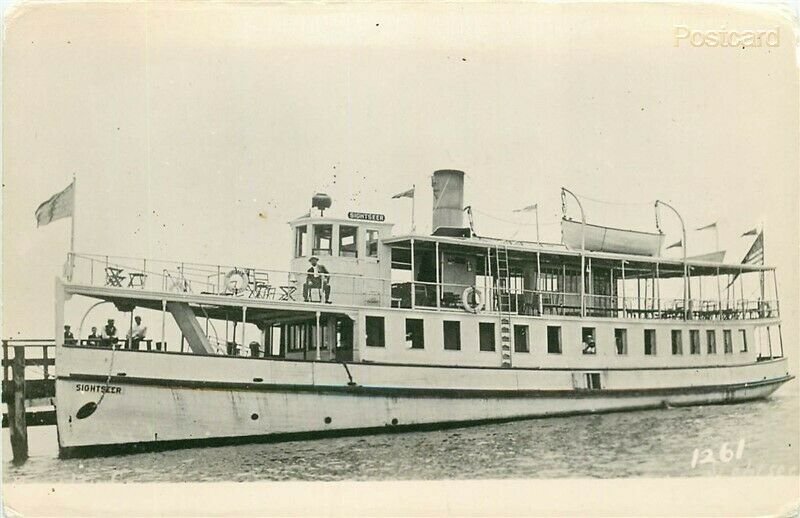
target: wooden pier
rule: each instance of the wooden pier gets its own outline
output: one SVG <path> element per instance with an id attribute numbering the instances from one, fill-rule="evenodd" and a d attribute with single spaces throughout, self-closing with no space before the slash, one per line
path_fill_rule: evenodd
<path id="1" fill-rule="evenodd" d="M 24 462 L 28 455 L 27 426 L 46 425 L 55 425 L 55 411 L 53 406 L 55 395 L 55 341 L 51 339 L 9 339 L 2 340 L 3 360 L 2 402 L 6 405 L 7 411 L 3 414 L 2 427 L 9 427 L 14 462 L 18 464 Z"/>

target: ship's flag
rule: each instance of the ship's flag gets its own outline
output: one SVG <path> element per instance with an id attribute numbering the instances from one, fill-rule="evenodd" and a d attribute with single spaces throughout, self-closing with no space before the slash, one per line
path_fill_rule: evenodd
<path id="1" fill-rule="evenodd" d="M 757 236 L 747 253 L 743 259 L 741 264 L 760 265 L 764 265 L 764 246 L 763 231 L 757 234 Z"/>
<path id="2" fill-rule="evenodd" d="M 672 244 L 665 248 L 668 249 L 682 247 L 683 245 L 682 240 L 680 240 Z"/>
<path id="3" fill-rule="evenodd" d="M 716 220 L 715 222 L 696 228 L 695 230 L 699 231 L 703 230 L 712 229 L 716 228 L 717 224 Z"/>
<path id="4" fill-rule="evenodd" d="M 391 199 L 397 199 L 406 197 L 409 198 L 414 198 L 415 194 L 415 186 L 410 189 L 394 195 Z"/>
<path id="5" fill-rule="evenodd" d="M 759 234 L 757 227 L 752 229 L 742 234 L 741 237 L 751 236 L 755 236 Z"/>
<path id="6" fill-rule="evenodd" d="M 764 239 L 763 230 L 757 233 L 757 236 L 747 253 L 745 255 L 741 263 L 751 265 L 765 265 L 764 256 Z M 740 275 L 738 272 L 732 278 L 727 287 L 729 288 Z M 747 232 L 742 236 L 751 235 L 756 230 Z"/>
<path id="7" fill-rule="evenodd" d="M 525 207 L 518 209 L 513 210 L 512 212 L 516 213 L 525 212 L 529 212 L 536 211 L 538 208 L 538 204 L 532 204 L 534 205 L 529 205 Z"/>
<path id="8" fill-rule="evenodd" d="M 35 212 L 38 227 L 46 225 L 53 221 L 63 218 L 73 216 L 74 204 L 74 180 L 70 185 L 60 192 L 52 196 L 38 207 Z"/>

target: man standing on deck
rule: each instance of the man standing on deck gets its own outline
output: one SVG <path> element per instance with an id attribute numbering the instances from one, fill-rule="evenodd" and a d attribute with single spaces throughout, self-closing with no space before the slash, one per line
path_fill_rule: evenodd
<path id="1" fill-rule="evenodd" d="M 325 266 L 319 263 L 319 257 L 312 256 L 308 259 L 312 266 L 307 270 L 308 274 L 303 289 L 304 302 L 309 302 L 310 289 L 321 289 L 324 294 L 325 303 L 330 304 L 330 296 L 329 273 Z"/>

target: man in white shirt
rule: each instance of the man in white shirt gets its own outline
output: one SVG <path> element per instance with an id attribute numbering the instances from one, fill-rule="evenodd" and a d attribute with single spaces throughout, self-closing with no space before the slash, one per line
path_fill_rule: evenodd
<path id="1" fill-rule="evenodd" d="M 140 342 L 146 338 L 147 327 L 142 324 L 142 320 L 140 316 L 135 316 L 135 324 L 128 334 L 128 341 L 132 350 L 138 350 Z"/>

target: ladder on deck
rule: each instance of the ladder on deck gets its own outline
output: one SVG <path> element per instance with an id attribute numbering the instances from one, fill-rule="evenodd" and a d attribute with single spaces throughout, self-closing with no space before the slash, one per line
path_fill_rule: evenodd
<path id="1" fill-rule="evenodd" d="M 501 351 L 501 367 L 512 367 L 511 354 L 511 306 L 510 277 L 507 245 L 496 245 L 495 250 L 495 257 L 497 280 L 496 288 L 500 323 Z"/>

